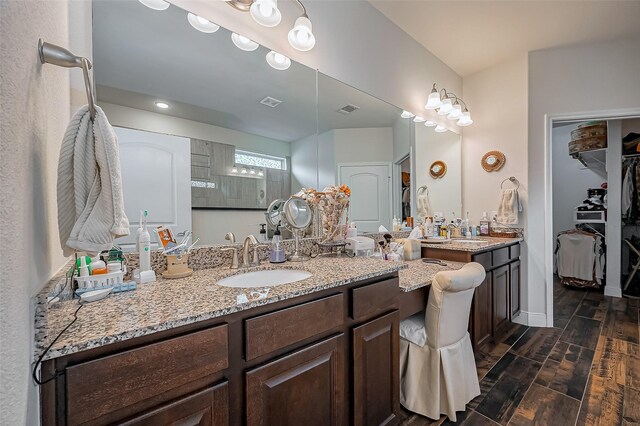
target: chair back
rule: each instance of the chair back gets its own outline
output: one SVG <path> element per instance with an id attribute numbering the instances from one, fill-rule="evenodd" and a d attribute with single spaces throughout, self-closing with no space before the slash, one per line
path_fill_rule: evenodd
<path id="1" fill-rule="evenodd" d="M 458 271 L 445 271 L 437 273 L 431 286 L 426 312 L 425 323 L 427 334 L 427 344 L 432 347 L 439 348 L 448 346 L 462 339 L 467 334 L 471 304 L 475 288 L 484 281 L 486 274 L 484 267 L 478 263 L 473 262 L 467 264 Z"/>

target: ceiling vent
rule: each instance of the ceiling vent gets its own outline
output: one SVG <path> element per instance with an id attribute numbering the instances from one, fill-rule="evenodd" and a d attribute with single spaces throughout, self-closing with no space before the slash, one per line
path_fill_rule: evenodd
<path id="1" fill-rule="evenodd" d="M 281 104 L 283 102 L 279 100 L 269 96 L 266 97 L 260 101 L 260 104 L 262 104 L 269 107 L 274 108 Z"/>
<path id="2" fill-rule="evenodd" d="M 359 109 L 361 108 L 352 104 L 349 104 L 343 107 L 336 111 L 338 112 L 345 115 L 350 114 L 350 113 Z"/>

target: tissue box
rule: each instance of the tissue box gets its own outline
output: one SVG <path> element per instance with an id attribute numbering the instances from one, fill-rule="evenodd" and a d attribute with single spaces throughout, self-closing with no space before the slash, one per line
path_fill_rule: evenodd
<path id="1" fill-rule="evenodd" d="M 404 260 L 413 260 L 421 258 L 421 241 L 416 239 L 411 239 L 405 238 L 407 239 L 397 239 L 396 241 L 404 244 Z"/>
<path id="2" fill-rule="evenodd" d="M 357 256 L 369 256 L 373 254 L 375 245 L 375 241 L 369 237 L 355 236 L 357 237 L 346 238 L 346 250 L 347 250 L 353 253 Z"/>

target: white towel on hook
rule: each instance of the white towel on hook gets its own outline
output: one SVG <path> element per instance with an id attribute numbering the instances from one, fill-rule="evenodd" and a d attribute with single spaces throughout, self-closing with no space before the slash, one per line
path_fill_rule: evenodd
<path id="1" fill-rule="evenodd" d="M 416 202 L 417 210 L 418 214 L 418 218 L 423 219 L 429 216 L 433 216 L 432 208 L 430 200 L 429 193 L 428 189 L 420 188 L 418 191 Z"/>
<path id="2" fill-rule="evenodd" d="M 509 189 L 502 189 L 500 204 L 498 208 L 497 221 L 499 224 L 510 225 L 518 225 L 518 216 L 522 209 L 517 188 L 511 188 Z"/>
<path id="3" fill-rule="evenodd" d="M 66 257 L 77 251 L 84 251 L 92 255 L 111 248 L 114 238 L 129 235 L 129 223 L 124 210 L 120 165 L 117 138 L 102 109 L 96 106 L 96 116 L 93 123 L 90 118 L 89 108 L 85 105 L 76 112 L 68 126 L 61 147 L 58 168 L 57 193 L 59 234 L 62 248 Z"/>

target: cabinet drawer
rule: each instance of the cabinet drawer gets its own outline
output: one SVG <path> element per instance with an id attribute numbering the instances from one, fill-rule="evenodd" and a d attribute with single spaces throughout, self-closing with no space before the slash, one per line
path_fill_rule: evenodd
<path id="1" fill-rule="evenodd" d="M 103 422 L 100 417 L 151 399 L 157 404 L 157 397 L 166 392 L 216 373 L 228 367 L 228 337 L 227 324 L 182 336 L 73 366 L 66 369 L 67 405 L 67 423 L 73 425 L 88 422 L 99 424 Z"/>
<path id="2" fill-rule="evenodd" d="M 493 252 L 488 251 L 490 252 L 486 252 L 478 254 L 473 256 L 472 260 L 482 265 L 485 269 L 486 270 L 490 270 L 492 267 L 492 258 L 491 253 Z"/>
<path id="3" fill-rule="evenodd" d="M 245 340 L 246 360 L 251 360 L 336 328 L 344 323 L 344 302 L 342 293 L 259 316 L 245 321 L 246 341 Z"/>
<path id="4" fill-rule="evenodd" d="M 211 388 L 206 389 L 196 393 L 164 405 L 149 412 L 122 423 L 121 426 L 142 426 L 175 425 L 220 426 L 225 426 L 229 424 L 228 387 L 228 382 L 223 382 Z"/>
<path id="5" fill-rule="evenodd" d="M 389 310 L 391 308 L 397 306 L 397 301 L 400 291 L 398 278 L 394 278 L 350 290 L 352 298 L 350 314 L 351 318 L 358 320 L 371 317 Z"/>
<path id="6" fill-rule="evenodd" d="M 492 266 L 495 267 L 501 266 L 509 262 L 510 257 L 509 256 L 509 247 L 502 247 L 504 248 L 497 249 L 492 252 Z"/>
<path id="7" fill-rule="evenodd" d="M 516 244 L 509 247 L 510 253 L 510 260 L 514 260 L 520 257 L 520 244 Z"/>

